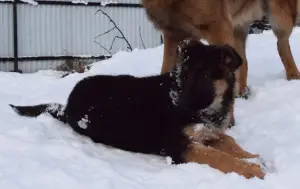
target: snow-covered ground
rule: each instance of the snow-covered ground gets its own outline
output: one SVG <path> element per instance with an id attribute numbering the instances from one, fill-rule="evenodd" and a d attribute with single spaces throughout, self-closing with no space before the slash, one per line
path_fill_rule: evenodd
<path id="1" fill-rule="evenodd" d="M 256 178 L 248 180 L 234 173 L 224 174 L 205 165 L 192 164 L 168 165 L 166 159 L 161 157 L 130 153 L 115 149 L 111 149 L 99 144 L 95 144 L 83 137 L 76 134 L 66 126 L 46 115 L 42 115 L 35 119 L 17 116 L 8 105 L 10 103 L 22 105 L 35 104 L 45 102 L 57 102 L 64 103 L 70 91 L 77 81 L 86 76 L 96 74 L 122 74 L 127 73 L 137 76 L 143 76 L 159 73 L 162 59 L 163 47 L 144 50 L 135 50 L 131 53 L 123 52 L 118 53 L 111 59 L 95 64 L 89 72 L 82 74 L 75 74 L 62 78 L 58 78 L 58 72 L 48 71 L 42 71 L 32 74 L 22 74 L 0 72 L 0 189 L 197 189 L 294 189 L 299 188 L 300 160 L 300 81 L 286 81 L 283 68 L 276 47 L 276 37 L 269 31 L 261 35 L 251 35 L 248 41 L 247 53 L 249 61 L 249 83 L 253 91 L 252 97 L 248 100 L 238 99 L 236 105 L 236 117 L 237 125 L 228 132 L 248 151 L 261 154 L 268 166 L 266 177 L 263 181 Z M 293 32 L 290 45 L 300 68 L 300 29 Z"/>

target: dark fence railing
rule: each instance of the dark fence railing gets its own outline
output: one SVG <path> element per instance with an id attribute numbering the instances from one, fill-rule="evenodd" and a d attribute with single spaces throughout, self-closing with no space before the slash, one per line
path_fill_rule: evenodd
<path id="1" fill-rule="evenodd" d="M 70 60 L 75 58 L 78 59 L 94 59 L 101 60 L 109 58 L 111 56 L 102 56 L 104 55 L 99 56 L 87 57 L 65 56 L 45 56 L 23 57 L 19 57 L 18 50 L 18 4 L 28 4 L 19 0 L 14 0 L 16 1 L 0 1 L 0 4 L 11 4 L 13 7 L 12 15 L 13 21 L 13 57 L 0 57 L 0 61 L 3 62 L 13 62 L 14 64 L 14 68 L 11 72 L 17 72 L 21 73 L 22 72 L 19 68 L 18 63 L 21 61 L 25 61 L 32 60 L 30 61 L 45 60 Z M 100 2 L 89 2 L 88 4 L 78 3 L 73 3 L 70 1 L 40 1 L 36 0 L 39 6 L 40 5 L 53 5 L 80 6 L 84 6 L 111 7 L 138 8 L 142 8 L 141 4 L 133 4 L 119 3 L 115 3 L 103 5 L 102 6 Z"/>

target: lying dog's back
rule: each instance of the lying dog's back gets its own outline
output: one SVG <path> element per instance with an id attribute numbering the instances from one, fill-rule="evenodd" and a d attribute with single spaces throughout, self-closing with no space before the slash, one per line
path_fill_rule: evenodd
<path id="1" fill-rule="evenodd" d="M 143 117 L 147 117 L 154 111 L 164 111 L 161 109 L 156 110 L 158 104 L 163 107 L 167 104 L 171 103 L 167 95 L 169 90 L 166 86 L 170 86 L 171 81 L 166 73 L 165 75 L 141 78 L 137 78 L 132 76 L 94 76 L 88 77 L 79 82 L 74 88 L 69 97 L 66 111 L 69 109 L 78 112 L 86 113 L 87 109 L 90 111 L 97 109 L 99 114 L 101 117 L 114 115 L 121 116 L 125 118 L 135 118 L 138 113 L 140 117 L 131 121 L 136 121 Z M 140 112 L 139 107 L 145 107 L 144 112 Z M 114 117 L 105 117 L 114 121 L 120 121 L 118 120 L 113 120 Z M 105 109 L 106 113 L 99 110 Z M 106 111 L 110 110 L 110 112 Z M 81 103 L 74 103 L 79 102 Z"/>
<path id="2" fill-rule="evenodd" d="M 164 111 L 163 107 L 167 107 L 172 104 L 168 96 L 168 87 L 170 84 L 169 78 L 166 74 L 161 76 L 141 78 L 137 78 L 130 76 L 94 76 L 86 78 L 78 83 L 70 95 L 68 100 L 68 104 L 65 111 L 68 112 L 81 114 L 77 116 L 84 116 L 85 113 L 92 112 L 98 115 L 96 121 L 102 121 L 107 120 L 112 125 L 122 125 L 120 129 L 124 128 L 128 129 L 133 127 L 137 130 L 144 127 L 138 127 L 138 124 L 147 125 L 153 120 L 157 121 L 159 115 L 162 118 L 167 115 L 163 115 Z M 123 126 L 124 122 L 122 119 L 130 120 L 132 124 Z M 155 125 L 150 127 L 152 128 L 160 127 Z M 142 113 L 140 107 L 144 108 Z M 113 129 L 114 133 L 118 131 Z M 114 118 L 118 116 L 118 120 Z M 92 119 L 90 116 L 88 120 Z M 161 118 L 160 121 L 164 121 Z M 158 114 L 160 112 L 163 114 Z M 151 117 L 154 119 L 149 119 Z"/>

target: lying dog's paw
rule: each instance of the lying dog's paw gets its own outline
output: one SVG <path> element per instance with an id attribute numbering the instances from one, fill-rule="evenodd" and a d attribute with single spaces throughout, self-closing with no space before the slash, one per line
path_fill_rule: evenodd
<path id="1" fill-rule="evenodd" d="M 250 179 L 249 178 L 257 177 L 261 179 L 263 179 L 265 175 L 265 173 L 262 168 L 258 165 L 253 163 L 249 163 L 251 164 L 247 166 L 249 167 L 244 171 L 242 172 L 242 176 L 243 174 L 246 178 Z"/>
<path id="2" fill-rule="evenodd" d="M 265 174 L 267 169 L 266 163 L 261 157 L 257 157 L 255 158 L 250 158 L 242 159 L 242 160 L 250 163 L 257 164 L 259 166 L 260 166 L 261 169 Z"/>

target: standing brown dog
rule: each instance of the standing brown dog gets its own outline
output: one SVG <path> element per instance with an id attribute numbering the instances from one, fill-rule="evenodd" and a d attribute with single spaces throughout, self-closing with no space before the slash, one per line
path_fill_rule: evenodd
<path id="1" fill-rule="evenodd" d="M 296 65 L 290 49 L 289 38 L 296 23 L 300 23 L 300 0 L 142 0 L 142 4 L 145 8 L 149 19 L 155 26 L 158 29 L 162 32 L 164 40 L 164 49 L 163 62 L 161 72 L 164 73 L 170 70 L 175 63 L 175 52 L 177 44 L 183 39 L 188 38 L 199 39 L 203 39 L 207 40 L 209 44 L 228 44 L 234 47 L 244 60 L 237 76 L 236 95 L 246 98 L 250 95 L 247 85 L 247 75 L 248 69 L 245 48 L 249 25 L 255 20 L 260 19 L 267 14 L 274 33 L 278 40 L 277 44 L 278 50 L 280 56 L 286 72 L 286 76 L 288 80 L 300 78 L 300 74 Z M 233 107 L 232 109 L 232 126 L 234 124 Z"/>

